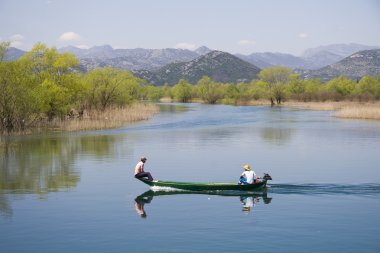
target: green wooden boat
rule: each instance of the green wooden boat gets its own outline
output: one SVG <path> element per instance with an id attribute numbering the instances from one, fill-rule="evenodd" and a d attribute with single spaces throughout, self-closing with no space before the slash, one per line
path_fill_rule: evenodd
<path id="1" fill-rule="evenodd" d="M 171 188 L 190 191 L 251 191 L 260 190 L 266 188 L 267 180 L 271 180 L 271 177 L 266 173 L 263 178 L 259 181 L 253 184 L 248 184 L 226 183 L 210 183 L 190 182 L 186 182 L 166 181 L 156 180 L 150 181 L 141 177 L 139 180 L 148 185 L 152 187 L 156 187 Z"/>

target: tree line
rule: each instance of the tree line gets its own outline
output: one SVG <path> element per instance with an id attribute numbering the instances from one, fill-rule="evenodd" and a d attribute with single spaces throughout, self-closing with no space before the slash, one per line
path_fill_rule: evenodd
<path id="1" fill-rule="evenodd" d="M 36 44 L 32 49 L 19 59 L 15 61 L 3 61 L 6 51 L 9 46 L 9 42 L 1 42 L 0 47 L 0 132 L 18 131 L 51 121 L 55 118 L 69 118 L 75 116 L 80 118 L 85 110 L 104 110 L 113 106 L 127 106 L 135 101 L 143 99 L 157 99 L 153 97 L 157 88 L 136 77 L 130 72 L 112 68 L 100 68 L 83 74 L 78 70 L 79 62 L 71 53 L 60 53 L 54 48 L 49 48 L 41 43 Z"/>
<path id="2" fill-rule="evenodd" d="M 253 80 L 248 83 L 239 83 L 235 84 L 229 83 L 218 83 L 206 76 L 199 80 L 195 85 L 191 84 L 185 80 L 181 80 L 171 88 L 166 85 L 162 88 L 165 96 L 169 96 L 174 99 L 183 102 L 188 102 L 194 99 L 200 99 L 206 103 L 246 104 L 253 100 L 268 100 L 272 105 L 279 104 L 286 100 L 293 100 L 305 102 L 316 101 L 322 102 L 327 101 L 355 100 L 360 101 L 380 100 L 380 76 L 366 76 L 356 81 L 341 76 L 324 83 L 317 79 L 304 80 L 298 75 L 288 68 L 280 66 L 276 66 L 262 70 L 259 74 L 257 80 Z"/>
<path id="3" fill-rule="evenodd" d="M 36 44 L 32 49 L 19 59 L 15 61 L 4 61 L 6 51 L 9 46 L 9 42 L 1 42 L 0 47 L 0 132 L 6 132 L 17 131 L 58 118 L 62 119 L 82 116 L 85 110 L 105 110 L 111 107 L 126 107 L 135 101 L 144 100 L 157 101 L 164 97 L 169 97 L 180 102 L 187 102 L 198 100 L 211 104 L 219 103 L 232 104 L 247 104 L 253 100 L 268 100 L 272 105 L 279 104 L 286 100 L 308 101 L 347 100 L 367 101 L 380 99 L 380 76 L 367 76 L 357 81 L 340 76 L 323 84 L 319 79 L 304 80 L 288 68 L 279 66 L 267 68 L 260 72 L 257 79 L 247 83 L 223 83 L 217 82 L 206 76 L 194 84 L 182 79 L 172 87 L 166 85 L 159 87 L 154 86 L 141 79 L 134 76 L 131 72 L 113 68 L 100 68 L 84 73 L 79 72 L 79 61 L 71 53 L 60 53 L 54 48 L 49 48 L 41 43 Z"/>

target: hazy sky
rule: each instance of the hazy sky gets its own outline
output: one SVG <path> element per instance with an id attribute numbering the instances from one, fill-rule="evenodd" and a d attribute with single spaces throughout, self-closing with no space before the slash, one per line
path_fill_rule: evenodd
<path id="1" fill-rule="evenodd" d="M 181 48 L 194 49 L 202 45 L 227 52 L 249 54 L 255 52 L 280 52 L 298 55 L 308 48 L 337 43 L 356 43 L 380 47 L 380 0 L 228 0 L 78 0 L 0 0 L 0 41 L 11 41 L 14 46 L 28 51 L 36 42 L 42 42 L 50 46 L 60 47 L 70 45 L 86 48 L 91 46 L 108 44 L 115 48 Z"/>

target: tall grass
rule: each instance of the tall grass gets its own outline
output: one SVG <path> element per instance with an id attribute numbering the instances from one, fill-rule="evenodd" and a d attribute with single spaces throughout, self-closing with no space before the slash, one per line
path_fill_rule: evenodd
<path id="1" fill-rule="evenodd" d="M 151 104 L 136 103 L 126 107 L 119 107 L 109 108 L 103 111 L 95 110 L 86 110 L 81 118 L 67 119 L 64 120 L 60 119 L 56 119 L 49 124 L 48 128 L 54 130 L 72 131 L 85 130 L 96 130 L 114 128 L 120 127 L 127 123 L 129 123 L 144 120 L 151 118 L 154 114 L 158 113 L 159 108 L 155 105 Z"/>
<path id="2" fill-rule="evenodd" d="M 362 119 L 376 120 L 380 120 L 380 103 L 377 103 L 373 104 L 366 104 L 358 106 L 356 105 L 351 105 L 345 106 L 339 110 L 334 114 L 334 116 L 343 118 Z"/>
<path id="3" fill-rule="evenodd" d="M 331 101 L 321 102 L 297 102 L 291 101 L 286 103 L 283 105 L 298 108 L 314 110 L 319 110 L 334 111 L 333 116 L 338 117 L 344 118 L 359 119 L 380 120 L 380 102 L 370 102 L 364 103 L 349 101 L 345 101 L 335 102 Z"/>
<path id="4" fill-rule="evenodd" d="M 283 104 L 286 106 L 297 108 L 314 110 L 321 111 L 335 111 L 340 109 L 343 107 L 348 105 L 352 103 L 353 102 L 337 102 L 333 101 L 317 102 L 306 102 L 292 101 L 288 101 Z"/>

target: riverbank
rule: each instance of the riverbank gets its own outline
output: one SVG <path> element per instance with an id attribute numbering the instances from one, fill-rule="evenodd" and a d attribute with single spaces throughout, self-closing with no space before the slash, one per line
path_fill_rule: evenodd
<path id="1" fill-rule="evenodd" d="M 283 106 L 297 108 L 310 110 L 327 111 L 332 111 L 332 116 L 336 117 L 345 118 L 355 119 L 370 120 L 380 120 L 380 101 L 372 102 L 341 101 L 337 102 L 336 101 L 314 102 L 285 101 L 279 106 Z M 270 106 L 270 102 L 266 100 L 253 100 L 240 105 L 263 106 Z"/>
<path id="2" fill-rule="evenodd" d="M 158 107 L 153 104 L 136 103 L 129 106 L 120 108 L 121 107 L 109 108 L 103 111 L 95 110 L 89 110 L 85 111 L 82 118 L 78 118 L 66 120 L 60 120 L 58 119 L 53 122 L 49 128 L 51 129 L 65 131 L 93 130 L 97 130 L 115 128 L 121 127 L 125 124 L 149 119 L 150 118 L 159 111 Z"/>
<path id="3" fill-rule="evenodd" d="M 370 120 L 380 120 L 380 102 L 376 101 L 377 102 L 360 102 L 348 101 L 334 102 L 330 101 L 326 102 L 300 102 L 290 101 L 284 103 L 283 106 L 305 109 L 314 110 L 333 111 L 332 116 L 343 118 L 357 119 Z"/>
<path id="4" fill-rule="evenodd" d="M 37 132 L 52 131 L 73 131 L 94 130 L 98 130 L 122 127 L 125 124 L 140 121 L 147 120 L 159 112 L 158 106 L 154 104 L 135 103 L 129 106 L 108 108 L 104 111 L 96 110 L 85 110 L 82 117 L 75 116 L 70 118 L 62 119 L 56 118 L 51 121 L 43 120 L 37 122 L 25 129 L 17 131 L 5 134 L 18 135 L 29 134 Z"/>
<path id="5" fill-rule="evenodd" d="M 343 101 L 308 102 L 291 101 L 287 101 L 279 105 L 274 106 L 283 106 L 297 108 L 302 109 L 322 111 L 332 111 L 332 116 L 336 117 L 345 118 L 355 119 L 370 120 L 380 120 L 380 101 L 370 102 Z M 271 106 L 270 100 L 250 100 L 248 101 L 238 101 L 236 105 L 243 106 Z M 160 102 L 173 102 L 173 100 L 169 98 L 163 98 Z M 202 103 L 202 100 L 192 100 L 192 102 L 197 102 Z"/>

